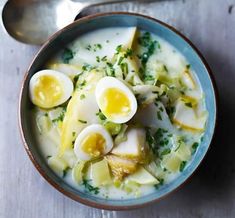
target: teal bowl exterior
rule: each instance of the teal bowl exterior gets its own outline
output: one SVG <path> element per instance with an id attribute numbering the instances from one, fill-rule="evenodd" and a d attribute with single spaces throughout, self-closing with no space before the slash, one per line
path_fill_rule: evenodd
<path id="1" fill-rule="evenodd" d="M 108 13 L 91 16 L 78 20 L 53 35 L 43 46 L 34 59 L 25 76 L 21 90 L 19 106 L 19 120 L 22 137 L 24 145 L 29 156 L 36 167 L 43 177 L 59 191 L 75 200 L 90 206 L 100 208 L 112 210 L 122 210 L 140 207 L 159 199 L 176 189 L 190 177 L 199 165 L 205 156 L 211 143 L 214 134 L 216 122 L 217 112 L 216 94 L 210 70 L 204 59 L 191 42 L 173 28 L 159 21 L 149 17 L 137 14 L 129 13 Z M 191 162 L 177 178 L 168 184 L 164 185 L 153 193 L 139 198 L 124 200 L 119 200 L 103 199 L 77 190 L 66 183 L 52 172 L 38 150 L 30 120 L 29 111 L 32 106 L 29 99 L 28 89 L 29 81 L 32 75 L 43 67 L 44 63 L 55 53 L 64 47 L 68 43 L 75 39 L 79 36 L 90 31 L 106 27 L 128 27 L 135 26 L 142 30 L 151 32 L 163 38 L 179 50 L 187 59 L 197 76 L 205 93 L 206 107 L 209 113 L 205 134 L 201 143 L 193 157 Z"/>

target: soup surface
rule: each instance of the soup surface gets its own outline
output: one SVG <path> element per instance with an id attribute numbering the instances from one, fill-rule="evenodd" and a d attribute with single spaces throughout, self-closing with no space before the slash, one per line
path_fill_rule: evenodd
<path id="1" fill-rule="evenodd" d="M 44 70 L 35 73 L 31 79 L 29 87 L 30 98 L 35 106 L 32 112 L 32 122 L 40 151 L 50 167 L 55 173 L 72 186 L 78 189 L 103 198 L 119 199 L 136 198 L 158 190 L 161 186 L 169 183 L 185 170 L 190 163 L 203 137 L 208 114 L 206 110 L 204 94 L 191 66 L 180 52 L 163 39 L 148 32 L 141 31 L 134 27 L 127 28 L 105 28 L 88 33 L 79 37 L 44 64 Z"/>

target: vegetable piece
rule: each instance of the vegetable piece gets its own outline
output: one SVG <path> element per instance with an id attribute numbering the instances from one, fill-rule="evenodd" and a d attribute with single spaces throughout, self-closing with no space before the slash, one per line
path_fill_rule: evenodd
<path id="1" fill-rule="evenodd" d="M 54 157 L 50 157 L 48 160 L 48 164 L 50 167 L 57 175 L 62 176 L 64 175 L 64 171 L 66 170 L 68 166 L 66 162 L 61 158 L 57 156 L 52 156 Z"/>
<path id="2" fill-rule="evenodd" d="M 40 115 L 36 117 L 36 122 L 38 129 L 41 134 L 45 134 L 45 133 L 49 132 L 52 127 L 52 123 L 51 123 L 50 119 L 49 119 L 47 114 L 43 114 L 45 115 Z"/>
<path id="3" fill-rule="evenodd" d="M 173 153 L 169 153 L 171 154 L 164 155 L 162 161 L 162 166 L 171 172 L 177 172 L 179 170 L 181 162 L 180 158 Z"/>
<path id="4" fill-rule="evenodd" d="M 124 124 L 123 124 L 119 133 L 115 138 L 114 143 L 117 144 L 121 144 L 119 143 L 123 142 L 127 140 L 126 131 L 128 127 L 128 125 Z"/>
<path id="5" fill-rule="evenodd" d="M 176 109 L 173 118 L 173 122 L 183 128 L 187 130 L 199 131 L 203 131 L 205 127 L 205 125 L 207 118 L 207 114 L 205 114 L 199 117 L 198 118 L 194 109 L 185 105 L 185 102 L 181 99 L 179 99 L 176 104 Z"/>
<path id="6" fill-rule="evenodd" d="M 93 182 L 95 186 L 98 186 L 110 184 L 111 180 L 111 178 L 107 161 L 104 158 L 103 160 L 92 164 L 91 167 L 91 177 Z"/>
<path id="7" fill-rule="evenodd" d="M 122 128 L 122 125 L 120 124 L 115 123 L 108 121 L 103 124 L 104 126 L 112 136 L 119 134 Z"/>
<path id="8" fill-rule="evenodd" d="M 86 85 L 81 89 L 76 89 L 71 99 L 68 104 L 62 126 L 61 135 L 61 142 L 59 150 L 59 155 L 62 156 L 66 149 L 71 149 L 73 146 L 73 142 L 80 131 L 85 127 L 91 123 L 98 123 L 98 119 L 96 113 L 99 109 L 94 94 L 95 86 L 98 81 L 102 76 L 100 72 L 92 71 L 84 75 L 87 81 L 87 85 Z M 80 99 L 80 94 L 85 94 L 86 98 Z M 86 123 L 79 122 L 78 120 L 85 120 Z M 79 79 L 78 84 L 81 82 Z M 83 80 L 83 78 L 80 79 Z"/>
<path id="9" fill-rule="evenodd" d="M 176 156 L 177 156 L 183 161 L 188 161 L 191 157 L 191 152 L 189 147 L 187 146 L 186 145 L 183 141 L 179 146 L 175 152 Z"/>
<path id="10" fill-rule="evenodd" d="M 127 140 L 116 145 L 111 152 L 111 153 L 121 157 L 124 157 L 129 159 L 138 160 L 142 160 L 143 158 L 145 146 L 145 130 L 140 128 L 130 128 L 127 132 Z"/>
<path id="11" fill-rule="evenodd" d="M 85 161 L 80 161 L 76 163 L 72 170 L 72 177 L 74 181 L 78 184 L 80 184 L 83 178 L 83 170 L 85 165 Z"/>
<path id="12" fill-rule="evenodd" d="M 191 89 L 195 89 L 196 87 L 196 85 L 192 76 L 189 71 L 190 70 L 186 68 L 181 77 L 181 80 L 184 85 L 188 88 Z"/>
<path id="13" fill-rule="evenodd" d="M 90 192 L 95 194 L 99 194 L 99 188 L 97 187 L 95 187 L 90 184 L 89 184 L 91 180 L 88 180 L 84 179 L 82 185 L 84 185 L 85 189 Z"/>
<path id="14" fill-rule="evenodd" d="M 135 172 L 136 170 L 137 165 L 136 162 L 130 160 L 115 156 L 116 155 L 108 155 L 104 157 L 107 161 L 110 167 L 112 173 L 115 179 L 116 180 L 120 180 L 120 181 L 126 176 L 130 174 Z"/>
<path id="15" fill-rule="evenodd" d="M 151 174 L 155 177 L 158 178 L 162 178 L 164 176 L 164 172 L 161 166 L 156 164 L 156 162 L 155 161 L 151 161 L 151 162 L 145 165 L 144 166 L 145 169 Z"/>
<path id="16" fill-rule="evenodd" d="M 76 78 L 74 77 L 81 74 L 82 72 L 82 66 L 78 65 L 66 64 L 62 63 L 50 62 L 45 66 L 49 69 L 55 70 L 65 74 L 71 78 L 72 79 Z"/>
<path id="17" fill-rule="evenodd" d="M 65 151 L 62 157 L 63 159 L 67 164 L 70 168 L 73 168 L 77 161 L 77 159 L 73 150 L 74 149 L 69 149 Z"/>
<path id="18" fill-rule="evenodd" d="M 157 184 L 160 182 L 147 171 L 142 167 L 139 167 L 136 172 L 128 176 L 126 179 L 130 181 L 135 182 L 142 185 L 150 185 Z"/>

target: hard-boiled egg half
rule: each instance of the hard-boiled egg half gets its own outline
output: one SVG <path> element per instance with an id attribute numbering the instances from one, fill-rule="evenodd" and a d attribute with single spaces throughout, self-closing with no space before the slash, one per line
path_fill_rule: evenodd
<path id="1" fill-rule="evenodd" d="M 42 108 L 51 108 L 59 105 L 63 103 L 68 100 L 71 95 L 73 91 L 73 84 L 69 77 L 68 77 L 62 73 L 59 72 L 54 70 L 41 70 L 34 74 L 30 80 L 29 87 L 29 93 L 31 101 L 36 105 Z"/>
<path id="2" fill-rule="evenodd" d="M 106 154 L 111 150 L 113 146 L 113 142 L 112 138 L 108 132 L 102 125 L 98 124 L 93 124 L 83 129 L 75 140 L 74 149 L 75 154 L 79 160 L 90 160 L 90 159 L 99 157 Z"/>
<path id="3" fill-rule="evenodd" d="M 133 117 L 136 112 L 137 108 L 137 102 L 135 97 L 133 93 L 124 83 L 117 79 L 113 77 L 110 77 L 106 76 L 108 77 L 103 77 L 97 84 L 95 93 L 97 102 L 99 107 L 104 115 L 111 121 L 115 123 L 124 123 L 128 121 Z"/>

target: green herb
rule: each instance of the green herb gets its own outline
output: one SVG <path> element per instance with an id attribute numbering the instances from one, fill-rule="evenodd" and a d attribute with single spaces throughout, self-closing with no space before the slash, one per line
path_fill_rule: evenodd
<path id="1" fill-rule="evenodd" d="M 80 97 L 81 100 L 85 98 L 86 97 L 85 94 L 81 94 Z"/>
<path id="2" fill-rule="evenodd" d="M 76 133 L 77 132 L 72 132 L 72 136 L 74 137 Z"/>
<path id="3" fill-rule="evenodd" d="M 125 57 L 120 57 L 118 61 L 118 65 L 120 65 L 122 62 L 124 58 Z"/>
<path id="4" fill-rule="evenodd" d="M 185 103 L 186 106 L 192 108 L 193 107 L 191 102 L 189 102 Z"/>
<path id="5" fill-rule="evenodd" d="M 146 140 L 150 148 L 154 154 L 157 154 L 158 153 L 157 148 L 156 142 L 154 137 L 152 133 L 151 134 L 151 130 L 150 128 L 146 128 Z"/>
<path id="6" fill-rule="evenodd" d="M 107 66 L 108 66 L 106 69 L 106 74 L 107 76 L 111 76 L 115 77 L 115 71 L 112 64 L 113 63 L 107 62 Z"/>
<path id="7" fill-rule="evenodd" d="M 86 84 L 86 80 L 81 81 L 83 82 L 77 84 L 77 87 L 78 89 L 82 89 Z"/>
<path id="8" fill-rule="evenodd" d="M 107 119 L 105 115 L 100 111 L 97 113 L 96 112 L 96 116 L 98 116 L 101 121 L 103 121 Z"/>
<path id="9" fill-rule="evenodd" d="M 90 43 L 89 45 L 87 45 L 86 49 L 90 51 L 92 47 L 91 47 Z"/>
<path id="10" fill-rule="evenodd" d="M 91 64 L 85 64 L 82 66 L 82 70 L 85 71 L 90 71 L 94 69 L 96 67 L 89 65 Z"/>
<path id="11" fill-rule="evenodd" d="M 64 121 L 63 120 L 65 115 L 66 109 L 66 107 L 63 107 L 63 109 L 58 117 L 52 120 L 53 123 L 61 121 L 60 122 Z"/>
<path id="12" fill-rule="evenodd" d="M 122 49 L 122 45 L 118 45 L 116 48 L 116 54 L 120 53 L 120 52 Z"/>
<path id="13" fill-rule="evenodd" d="M 102 49 L 102 45 L 100 44 L 95 44 L 94 46 L 99 49 Z"/>
<path id="14" fill-rule="evenodd" d="M 128 47 L 124 55 L 125 58 L 129 57 L 133 55 L 133 50 L 129 48 Z"/>
<path id="15" fill-rule="evenodd" d="M 123 73 L 126 75 L 128 74 L 128 64 L 126 63 L 121 63 L 120 67 Z"/>
<path id="16" fill-rule="evenodd" d="M 167 72 L 168 72 L 168 69 L 166 65 L 163 65 L 164 70 Z"/>
<path id="17" fill-rule="evenodd" d="M 65 48 L 62 54 L 62 59 L 64 63 L 68 64 L 70 60 L 74 58 L 74 54 L 75 54 L 71 49 L 67 48 Z"/>
<path id="18" fill-rule="evenodd" d="M 179 169 L 181 173 L 183 171 L 187 163 L 187 161 L 182 161 L 180 165 L 180 169 Z"/>
<path id="19" fill-rule="evenodd" d="M 99 56 L 96 56 L 96 60 L 99 64 L 100 60 Z"/>
<path id="20" fill-rule="evenodd" d="M 157 115 L 158 120 L 162 120 L 162 117 L 160 111 L 159 112 L 158 110 Z"/>
<path id="21" fill-rule="evenodd" d="M 162 113 L 164 111 L 163 107 L 159 107 L 159 109 Z"/>
<path id="22" fill-rule="evenodd" d="M 65 178 L 70 168 L 68 167 L 64 170 L 63 171 L 63 176 L 61 177 Z"/>
<path id="23" fill-rule="evenodd" d="M 47 112 L 43 115 L 46 117 L 48 117 L 48 113 Z"/>
<path id="24" fill-rule="evenodd" d="M 83 179 L 82 185 L 84 185 L 85 189 L 90 192 L 96 194 L 100 193 L 99 192 L 99 188 L 98 187 L 94 187 L 88 183 L 92 180 L 89 180 Z"/>
<path id="25" fill-rule="evenodd" d="M 189 64 L 185 66 L 187 67 L 185 68 L 190 69 L 191 67 L 191 65 Z"/>
<path id="26" fill-rule="evenodd" d="M 155 188 L 158 189 L 160 189 L 158 188 L 164 184 L 164 179 L 162 178 L 158 178 L 159 183 L 154 185 Z"/>
<path id="27" fill-rule="evenodd" d="M 52 157 L 53 156 L 49 155 L 46 157 L 48 159 Z"/>
<path id="28" fill-rule="evenodd" d="M 76 74 L 78 75 L 75 75 L 73 79 L 73 83 L 76 84 L 79 78 L 80 74 Z"/>
<path id="29" fill-rule="evenodd" d="M 166 149 L 161 152 L 161 156 L 163 156 L 168 154 L 172 151 L 170 150 L 172 149 L 168 148 Z"/>
<path id="30" fill-rule="evenodd" d="M 105 56 L 101 58 L 101 61 L 107 61 L 107 56 Z"/>
<path id="31" fill-rule="evenodd" d="M 106 43 L 109 43 L 111 41 L 107 40 L 106 39 Z"/>
<path id="32" fill-rule="evenodd" d="M 144 75 L 144 81 L 150 81 L 154 80 L 154 77 L 151 75 Z"/>
<path id="33" fill-rule="evenodd" d="M 84 124 L 88 123 L 86 122 L 88 121 L 81 120 L 79 119 L 78 121 Z"/>
<path id="34" fill-rule="evenodd" d="M 193 152 L 194 153 L 195 153 L 199 145 L 199 143 L 198 142 L 194 142 L 192 146 Z"/>

